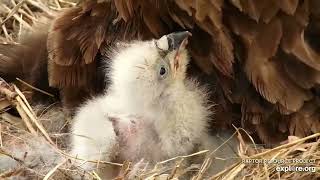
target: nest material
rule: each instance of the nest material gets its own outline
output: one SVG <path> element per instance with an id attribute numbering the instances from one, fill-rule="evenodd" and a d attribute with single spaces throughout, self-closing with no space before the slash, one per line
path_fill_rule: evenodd
<path id="1" fill-rule="evenodd" d="M 0 178 L 26 177 L 26 179 L 37 178 L 71 179 L 72 175 L 77 174 L 81 176 L 86 176 L 92 179 L 101 179 L 95 172 L 85 172 L 79 168 L 74 166 L 68 159 L 74 159 L 66 153 L 67 135 L 64 129 L 69 120 L 63 116 L 62 109 L 57 104 L 48 106 L 35 107 L 31 107 L 25 97 L 26 92 L 22 92 L 14 85 L 1 81 L 0 86 L 0 163 L 4 158 L 11 159 L 5 162 L 10 162 L 13 164 L 5 164 L 9 169 L 0 169 Z M 211 179 L 236 179 L 240 178 L 249 179 L 315 179 L 320 178 L 320 133 L 315 134 L 302 139 L 295 137 L 289 137 L 287 143 L 273 149 L 266 149 L 256 146 L 254 143 L 250 144 L 244 142 L 242 137 L 244 133 L 238 133 L 238 138 L 240 142 L 239 154 L 240 158 L 237 162 L 226 169 L 214 175 L 209 175 Z M 1 24 L 0 41 L 13 43 L 18 40 L 23 29 L 31 29 L 32 24 L 40 19 L 44 16 L 52 17 L 58 11 L 66 7 L 76 6 L 76 1 L 66 0 L 48 0 L 50 1 L 29 0 L 13 1 L 5 0 L 0 6 L 0 20 Z M 133 165 L 129 162 L 120 164 L 105 162 L 95 162 L 102 164 L 107 164 L 121 168 L 121 172 L 117 179 L 126 179 L 133 172 L 143 179 L 178 179 L 188 171 L 192 173 L 192 179 L 202 179 L 210 165 L 214 165 L 214 160 L 218 158 L 214 156 L 215 149 L 210 154 L 206 151 L 199 152 L 191 155 L 176 157 L 166 161 L 160 162 L 154 167 L 150 168 L 141 168 L 141 164 Z M 182 165 L 183 160 L 196 156 L 202 157 L 202 164 L 194 165 L 186 167 Z M 290 170 L 295 167 L 310 167 L 309 172 L 295 172 Z M 19 117 L 12 116 L 7 111 L 13 108 L 19 113 Z M 22 148 L 29 150 L 22 154 L 16 151 Z M 287 170 L 287 172 L 278 172 L 277 170 Z M 12 169 L 10 165 L 17 167 Z M 291 169 L 285 169 L 285 167 L 291 167 Z M 0 168 L 5 165 L 0 164 Z"/>
<path id="2" fill-rule="evenodd" d="M 76 6 L 79 0 L 2 0 L 0 6 L 0 23 L 1 27 L 0 36 L 0 41 L 5 42 L 13 42 L 17 41 L 24 30 L 32 30 L 32 25 L 40 20 L 44 17 L 54 17 L 55 13 L 65 8 Z"/>

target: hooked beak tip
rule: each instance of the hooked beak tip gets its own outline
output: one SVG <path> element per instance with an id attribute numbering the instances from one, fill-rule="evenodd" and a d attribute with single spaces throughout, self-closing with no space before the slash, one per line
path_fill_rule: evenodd
<path id="1" fill-rule="evenodd" d="M 187 40 L 189 36 L 193 36 L 192 35 L 189 31 L 181 31 L 183 32 L 178 32 L 172 33 L 168 35 L 167 36 L 168 43 L 169 47 L 169 50 L 175 50 L 179 48 L 184 47 L 186 46 L 188 41 Z"/>

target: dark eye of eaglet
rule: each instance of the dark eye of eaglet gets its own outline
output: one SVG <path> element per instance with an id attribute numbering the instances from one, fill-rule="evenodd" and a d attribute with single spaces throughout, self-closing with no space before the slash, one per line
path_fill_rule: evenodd
<path id="1" fill-rule="evenodd" d="M 161 67 L 160 70 L 160 72 L 159 72 L 161 76 L 165 75 L 166 74 L 166 70 L 165 67 Z"/>

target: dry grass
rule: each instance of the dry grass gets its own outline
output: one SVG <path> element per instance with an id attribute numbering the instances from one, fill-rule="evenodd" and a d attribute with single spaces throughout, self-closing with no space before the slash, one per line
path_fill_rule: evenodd
<path id="1" fill-rule="evenodd" d="M 0 40 L 3 42 L 13 42 L 19 39 L 23 28 L 30 30 L 32 30 L 32 25 L 44 16 L 49 17 L 54 17 L 55 13 L 65 8 L 71 7 L 77 5 L 79 0 L 3 0 L 0 4 L 0 23 L 1 27 L 0 36 Z"/>
<path id="2" fill-rule="evenodd" d="M 71 174 L 79 174 L 84 175 L 92 179 L 101 179 L 95 172 L 91 173 L 85 172 L 78 167 L 75 167 L 69 159 L 75 159 L 66 153 L 66 149 L 69 135 L 65 129 L 68 125 L 68 119 L 63 116 L 63 112 L 57 104 L 39 108 L 31 107 L 25 97 L 26 92 L 22 92 L 13 84 L 8 84 L 2 80 L 0 82 L 0 159 L 4 156 L 9 158 L 14 162 L 18 164 L 17 168 L 4 171 L 0 171 L 0 179 L 4 179 L 12 177 L 25 177 L 37 179 L 48 179 L 54 177 L 54 179 L 71 179 Z M 313 179 L 320 178 L 320 133 L 304 138 L 290 137 L 287 143 L 273 149 L 265 149 L 257 147 L 254 143 L 245 143 L 242 137 L 244 133 L 237 133 L 240 142 L 239 151 L 239 160 L 234 164 L 223 171 L 211 176 L 209 179 Z M 64 0 L 23 0 L 19 1 L 11 0 L 5 0 L 0 5 L 0 22 L 1 26 L 0 35 L 0 42 L 13 43 L 18 41 L 24 28 L 32 30 L 32 25 L 44 16 L 52 17 L 57 12 L 65 8 L 71 7 L 76 5 L 76 1 Z M 130 175 L 130 171 L 139 171 L 139 179 L 178 179 L 188 172 L 192 172 L 191 176 L 193 180 L 203 179 L 208 168 L 216 157 L 214 155 L 215 150 L 210 152 L 203 151 L 190 155 L 177 157 L 158 163 L 153 168 L 145 168 L 143 162 L 135 166 L 128 162 L 121 164 L 106 162 L 94 162 L 92 163 L 107 164 L 121 168 L 121 172 L 117 179 L 125 179 Z M 62 158 L 59 163 L 55 162 L 49 165 L 29 164 L 26 159 L 27 154 L 19 158 L 14 151 L 8 151 L 6 147 L 14 144 L 17 149 L 27 146 L 32 146 L 32 140 L 39 142 L 52 150 L 51 155 Z M 293 172 L 295 171 L 282 172 L 276 171 L 281 167 L 290 167 L 311 167 L 308 172 Z M 183 162 L 195 156 L 202 157 L 202 164 L 197 164 L 185 167 Z M 16 109 L 20 117 L 13 116 L 6 112 L 12 108 Z M 29 156 L 33 152 L 28 152 Z M 36 161 L 36 163 L 41 163 L 41 161 Z M 238 131 L 244 131 L 239 128 Z"/>

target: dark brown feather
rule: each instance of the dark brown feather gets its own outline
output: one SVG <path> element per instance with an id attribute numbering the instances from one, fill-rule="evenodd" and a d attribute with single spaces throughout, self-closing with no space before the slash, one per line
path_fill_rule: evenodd
<path id="1" fill-rule="evenodd" d="M 135 39 L 143 40 L 159 37 L 164 34 L 187 29 L 193 34 L 188 47 L 192 60 L 190 67 L 192 75 L 206 77 L 203 82 L 216 87 L 213 91 L 213 99 L 217 104 L 217 114 L 213 126 L 231 127 L 231 124 L 241 125 L 252 134 L 258 136 L 262 142 L 269 144 L 276 144 L 286 139 L 288 135 L 305 136 L 313 132 L 319 131 L 319 114 L 320 103 L 316 100 L 320 95 L 319 91 L 320 75 L 320 44 L 319 21 L 320 17 L 319 4 L 317 0 L 285 0 L 281 1 L 275 0 L 210 0 L 186 1 L 178 0 L 174 1 L 144 0 L 139 1 L 127 0 L 85 0 L 80 6 L 63 11 L 55 20 L 50 30 L 47 44 L 49 57 L 48 68 L 50 85 L 60 89 L 65 107 L 73 109 L 80 104 L 88 96 L 103 91 L 104 77 L 102 72 L 98 70 L 101 65 L 101 50 L 114 45 L 116 41 L 129 41 Z M 10 55 L 0 56 L 1 61 L 11 61 L 6 70 L 0 66 L 0 70 L 8 75 L 21 73 L 21 66 L 15 66 L 14 59 L 18 57 L 12 53 Z M 8 49 L 9 54 L 16 51 Z M 13 46 L 18 49 L 23 46 Z"/>
<path id="2" fill-rule="evenodd" d="M 93 80 L 95 69 L 94 61 L 101 45 L 104 41 L 106 33 L 107 23 L 106 18 L 110 15 L 103 9 L 107 9 L 110 5 L 106 3 L 97 4 L 92 2 L 87 2 L 88 4 L 85 8 L 77 7 L 63 13 L 54 21 L 49 34 L 48 39 L 49 63 L 49 81 L 51 86 L 61 88 L 67 86 L 80 87 L 89 85 L 91 80 Z"/>
<path id="3" fill-rule="evenodd" d="M 22 34 L 20 41 L 16 44 L 0 44 L 0 77 L 4 78 L 8 82 L 16 82 L 16 78 L 19 78 L 25 82 L 35 87 L 55 95 L 55 97 L 53 98 L 47 95 L 41 93 L 23 85 L 24 84 L 19 84 L 22 90 L 27 90 L 32 92 L 32 98 L 29 102 L 38 103 L 49 103 L 59 98 L 57 91 L 53 88 L 49 87 L 48 78 L 47 63 L 47 59 L 48 55 L 46 46 L 48 30 L 48 26 L 51 21 L 47 19 L 42 22 L 40 22 L 34 25 L 35 29 L 31 32 L 28 31 Z"/>

